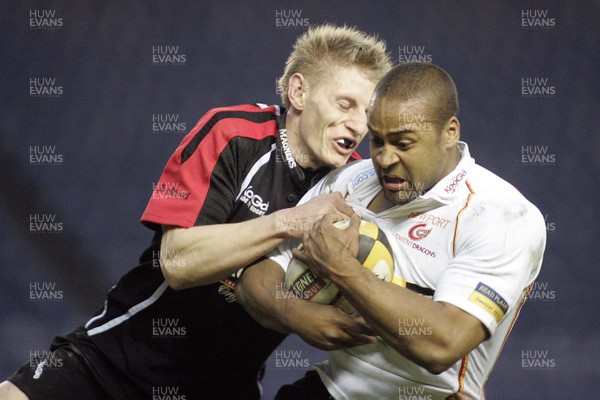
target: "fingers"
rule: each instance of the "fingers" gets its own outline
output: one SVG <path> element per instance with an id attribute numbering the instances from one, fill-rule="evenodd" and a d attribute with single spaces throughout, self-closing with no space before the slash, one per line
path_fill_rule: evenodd
<path id="1" fill-rule="evenodd" d="M 335 221 L 336 223 L 334 215 L 330 214 L 326 214 L 324 215 L 318 220 L 317 220 L 313 226 L 313 229 L 318 229 L 318 227 L 323 226 L 327 226 L 332 225 Z"/>
<path id="2" fill-rule="evenodd" d="M 330 350 L 344 348 L 359 346 L 363 345 L 372 344 L 376 342 L 376 337 L 359 334 L 352 333 L 347 335 L 346 337 L 342 337 L 336 338 L 331 340 L 332 345 L 336 347 L 330 349 Z"/>
<path id="3" fill-rule="evenodd" d="M 332 343 L 342 347 L 351 347 L 375 343 L 377 339 L 370 327 L 362 317 L 358 316 L 350 316 L 344 313 L 337 322 L 341 330 L 336 338 L 332 338 Z"/>
<path id="4" fill-rule="evenodd" d="M 325 215 L 329 215 L 332 223 L 342 220 L 348 220 L 354 213 L 354 211 L 350 205 L 344 201 L 340 192 L 334 192 L 327 194 L 318 196 L 310 200 L 306 203 L 296 208 L 297 211 L 300 212 L 300 218 L 311 226 L 313 226 L 315 222 L 320 220 Z"/>
<path id="5" fill-rule="evenodd" d="M 369 335 L 351 330 L 351 329 L 343 331 L 346 335 L 342 339 L 334 341 L 336 342 L 334 343 L 342 347 L 352 347 L 370 344 L 374 344 L 377 340 L 376 336 L 372 335 Z"/>
<path id="6" fill-rule="evenodd" d="M 314 262 L 309 253 L 304 250 L 304 246 L 302 244 L 296 248 L 292 249 L 292 254 L 295 258 L 303 263 L 317 276 L 321 278 L 327 278 L 322 275 L 319 269 Z"/>
<path id="7" fill-rule="evenodd" d="M 358 232 L 360 227 L 362 217 L 362 213 L 358 212 L 357 213 L 353 213 L 350 219 L 350 224 L 349 229 Z"/>
<path id="8" fill-rule="evenodd" d="M 371 330 L 362 317 L 355 316 L 351 316 L 339 309 L 331 305 L 324 305 L 302 300 L 298 305 L 302 306 L 301 310 L 307 311 L 301 315 L 295 316 L 303 321 L 295 327 L 294 331 L 308 343 L 321 349 L 328 350 L 350 347 L 374 343 L 376 339 Z"/>
<path id="9" fill-rule="evenodd" d="M 297 259 L 306 264 L 306 254 L 303 250 L 303 246 L 299 246 L 293 249 L 292 248 L 292 253 L 293 257 Z"/>
<path id="10" fill-rule="evenodd" d="M 357 325 L 358 329 L 358 332 L 369 336 L 375 336 L 375 333 L 369 324 L 365 321 L 363 317 L 359 315 L 357 315 L 352 317 Z"/>
<path id="11" fill-rule="evenodd" d="M 338 212 L 343 216 L 350 217 L 354 212 L 353 210 L 343 198 L 340 192 L 333 192 L 332 194 L 334 197 L 334 201 L 333 205 Z"/>
<path id="12" fill-rule="evenodd" d="M 339 329 L 334 332 L 330 333 L 327 337 L 315 339 L 311 338 L 303 338 L 312 344 L 312 345 L 324 350 L 333 350 L 376 343 L 376 337 L 362 334 L 351 331 L 346 331 L 342 329 Z"/>
<path id="13" fill-rule="evenodd" d="M 358 231 L 359 229 L 362 218 L 362 212 L 355 212 L 352 208 L 348 206 L 350 213 L 346 215 L 347 214 L 341 214 L 329 213 L 324 215 L 312 225 L 314 229 L 319 224 L 323 226 L 328 226 L 333 224 L 341 220 L 350 220 L 350 224 L 349 227 L 355 231 Z"/>

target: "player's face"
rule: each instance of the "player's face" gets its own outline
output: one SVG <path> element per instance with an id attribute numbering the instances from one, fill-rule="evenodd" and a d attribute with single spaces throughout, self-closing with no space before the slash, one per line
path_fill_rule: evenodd
<path id="1" fill-rule="evenodd" d="M 338 167 L 344 165 L 367 132 L 367 117 L 366 112 L 376 83 L 369 79 L 360 69 L 353 67 L 332 66 L 328 71 L 328 76 L 323 78 L 318 84 L 310 86 L 303 96 L 303 108 L 299 124 L 300 142 L 307 159 L 299 161 L 302 166 L 312 168 L 324 166 Z"/>
<path id="2" fill-rule="evenodd" d="M 444 123 L 436 122 L 426 105 L 416 102 L 402 102 L 375 98 L 369 112 L 370 155 L 372 159 L 386 199 L 393 204 L 406 204 L 428 190 L 453 170 L 458 160 L 454 150 L 460 133 L 458 121 L 454 116 Z"/>

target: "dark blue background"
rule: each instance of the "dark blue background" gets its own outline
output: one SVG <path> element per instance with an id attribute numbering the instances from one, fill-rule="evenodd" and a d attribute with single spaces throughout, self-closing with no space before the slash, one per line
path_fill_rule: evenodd
<path id="1" fill-rule="evenodd" d="M 0 7 L 1 182 L 0 199 L 0 378 L 6 377 L 29 357 L 30 351 L 46 349 L 52 336 L 81 324 L 102 304 L 105 292 L 131 267 L 152 236 L 138 221 L 166 161 L 185 133 L 152 132 L 152 114 L 176 114 L 189 130 L 204 112 L 215 106 L 254 102 L 279 103 L 275 83 L 294 40 L 306 27 L 283 28 L 276 25 L 276 11 L 292 10 L 313 24 L 328 22 L 354 25 L 385 38 L 394 61 L 399 62 L 399 46 L 424 46 L 424 53 L 454 76 L 459 90 L 463 139 L 468 142 L 477 161 L 516 185 L 547 216 L 548 243 L 539 282 L 547 286 L 539 291 L 554 297 L 546 301 L 534 300 L 526 304 L 487 385 L 487 399 L 592 399 L 600 392 L 600 325 L 598 315 L 598 231 L 599 113 L 599 27 L 600 3 L 596 1 L 534 1 L 512 2 L 440 1 L 214 1 L 137 1 L 4 1 Z M 267 400 L 278 385 L 303 374 L 305 369 L 285 369 L 270 359 L 265 384 Z M 30 78 L 54 77 L 64 93 L 55 99 L 30 97 Z M 64 298 L 57 302 L 34 302 L 28 297 L 31 282 L 54 282 Z M 152 46 L 177 46 L 187 61 L 181 65 L 152 65 Z M 30 10 L 54 10 L 64 25 L 59 29 L 31 29 L 29 19 Z M 556 21 L 553 29 L 524 29 L 521 20 L 522 10 L 543 10 Z M 522 97 L 522 78 L 546 78 L 556 92 L 550 97 Z M 52 214 L 65 228 L 59 233 L 30 233 L 30 214 Z M 30 146 L 53 146 L 64 159 L 59 165 L 31 165 Z M 523 146 L 545 146 L 555 161 L 547 165 L 522 163 L 521 155 Z M 554 368 L 522 368 L 523 351 L 547 351 L 545 358 L 554 361 Z M 281 349 L 301 351 L 301 358 L 316 362 L 324 356 L 294 338 Z M 360 152 L 367 156 L 365 143 Z"/>

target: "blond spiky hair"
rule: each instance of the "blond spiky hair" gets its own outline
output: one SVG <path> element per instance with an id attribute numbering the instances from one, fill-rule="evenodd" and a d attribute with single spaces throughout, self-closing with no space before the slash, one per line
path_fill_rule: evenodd
<path id="1" fill-rule="evenodd" d="M 278 83 L 282 102 L 285 107 L 289 107 L 288 91 L 289 81 L 293 74 L 300 73 L 313 85 L 318 85 L 322 79 L 326 77 L 325 73 L 332 65 L 347 66 L 353 66 L 361 68 L 368 78 L 376 82 L 391 68 L 392 63 L 389 55 L 386 51 L 386 43 L 375 36 L 366 34 L 354 27 L 345 26 L 341 27 L 330 24 L 311 27 L 302 35 L 298 38 L 294 45 L 293 50 L 286 62 L 283 75 L 279 78 Z"/>

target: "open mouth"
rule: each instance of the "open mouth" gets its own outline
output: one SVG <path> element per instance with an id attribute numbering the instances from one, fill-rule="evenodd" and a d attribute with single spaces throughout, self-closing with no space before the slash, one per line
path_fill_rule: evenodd
<path id="1" fill-rule="evenodd" d="M 388 175 L 384 175 L 383 178 L 383 182 L 385 186 L 388 190 L 397 191 L 402 189 L 402 185 L 407 181 L 399 177 L 390 176 Z"/>
<path id="2" fill-rule="evenodd" d="M 348 150 L 350 150 L 356 147 L 356 142 L 350 139 L 346 138 L 339 138 L 334 141 L 342 148 Z"/>

